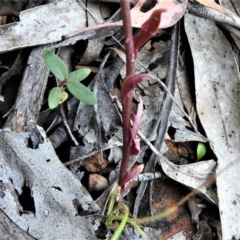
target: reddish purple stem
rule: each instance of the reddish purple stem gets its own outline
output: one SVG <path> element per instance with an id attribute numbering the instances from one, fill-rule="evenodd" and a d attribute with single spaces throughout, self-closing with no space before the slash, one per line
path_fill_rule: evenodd
<path id="1" fill-rule="evenodd" d="M 121 11 L 123 22 L 124 37 L 125 41 L 126 57 L 126 62 L 127 72 L 126 77 L 122 85 L 121 93 L 121 97 L 123 109 L 123 155 L 120 170 L 119 179 L 119 183 L 118 183 L 123 191 L 129 180 L 137 174 L 138 174 L 141 169 L 127 171 L 131 154 L 137 154 L 139 149 L 139 143 L 137 138 L 136 140 L 136 136 L 140 123 L 141 113 L 142 109 L 140 108 L 138 113 L 134 118 L 133 127 L 131 127 L 130 122 L 132 106 L 132 101 L 133 93 L 134 89 L 138 83 L 142 81 L 146 74 L 135 74 L 135 64 L 137 53 L 142 46 L 153 36 L 155 35 L 158 30 L 159 24 L 160 22 L 162 9 L 159 9 L 153 12 L 151 16 L 142 26 L 140 33 L 133 39 L 132 29 L 131 25 L 130 6 L 129 0 L 121 0 Z"/>
<path id="2" fill-rule="evenodd" d="M 127 73 L 127 77 L 135 74 L 135 61 L 134 46 L 130 14 L 130 4 L 129 0 L 121 0 L 121 14 L 122 14 L 125 43 L 126 53 L 126 61 Z M 123 155 L 120 169 L 119 180 L 119 185 L 120 187 L 124 187 L 125 181 L 124 183 L 124 178 L 127 173 L 128 163 L 129 165 L 130 151 L 129 143 L 130 141 L 130 121 L 132 105 L 132 91 L 126 98 L 123 104 Z"/>

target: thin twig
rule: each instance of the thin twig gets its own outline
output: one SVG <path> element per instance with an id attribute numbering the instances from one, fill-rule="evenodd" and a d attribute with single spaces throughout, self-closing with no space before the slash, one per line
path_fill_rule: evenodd
<path id="1" fill-rule="evenodd" d="M 150 173 L 145 173 L 139 174 L 129 181 L 132 182 L 138 182 L 147 181 L 159 178 L 162 178 L 163 176 L 164 175 L 160 172 L 154 172 Z"/>
<path id="2" fill-rule="evenodd" d="M 238 28 L 231 26 L 227 24 L 222 23 L 218 23 L 218 25 L 219 25 L 235 36 L 240 39 L 240 30 Z"/>
<path id="3" fill-rule="evenodd" d="M 54 125 L 58 118 L 58 116 L 56 116 L 48 128 L 47 128 L 45 132 L 48 133 L 51 129 L 53 125 Z"/>
<path id="4" fill-rule="evenodd" d="M 82 156 L 77 158 L 64 163 L 65 166 L 68 166 L 75 163 L 83 160 L 94 155 L 95 154 L 99 152 L 96 150 L 93 151 L 87 154 L 83 155 Z"/>
<path id="5" fill-rule="evenodd" d="M 60 112 L 63 122 L 64 125 L 71 139 L 75 145 L 75 146 L 79 146 L 79 144 L 73 135 L 67 122 L 66 116 L 63 108 L 62 104 L 60 104 Z"/>

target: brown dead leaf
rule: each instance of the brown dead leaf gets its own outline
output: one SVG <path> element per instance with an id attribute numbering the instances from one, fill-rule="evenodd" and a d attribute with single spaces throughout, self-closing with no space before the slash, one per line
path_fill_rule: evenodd
<path id="1" fill-rule="evenodd" d="M 82 164 L 89 172 L 94 173 L 100 172 L 106 168 L 108 164 L 108 161 L 104 158 L 98 153 L 85 159 L 82 163 Z"/>
<path id="2" fill-rule="evenodd" d="M 181 3 L 177 2 L 173 0 L 157 0 L 156 5 L 150 10 L 146 12 L 142 12 L 141 9 L 146 0 L 139 0 L 139 1 L 131 10 L 131 19 L 132 27 L 141 28 L 142 25 L 147 21 L 154 11 L 161 9 L 164 9 L 165 11 L 161 13 L 161 20 L 159 26 L 160 30 L 161 29 L 167 28 L 172 26 L 181 19 L 185 12 L 187 5 L 187 0 L 182 0 Z M 80 34 L 86 32 L 93 30 L 101 29 L 103 28 L 117 26 L 122 26 L 122 21 L 117 21 L 119 22 L 105 23 L 101 24 L 79 29 L 64 36 L 64 38 L 69 38 Z"/>
<path id="3" fill-rule="evenodd" d="M 126 62 L 126 56 L 124 52 L 114 47 L 110 47 L 106 49 L 110 49 L 116 52 L 119 57 L 124 61 L 125 64 Z"/>
<path id="4" fill-rule="evenodd" d="M 181 19 L 185 12 L 187 5 L 187 1 L 185 0 L 180 3 L 173 0 L 167 0 L 161 1 L 163 0 L 157 0 L 156 4 L 152 9 L 147 12 L 141 12 L 141 8 L 145 1 L 146 0 L 140 0 L 131 10 L 131 14 L 132 26 L 137 28 L 141 28 L 142 24 L 147 21 L 147 19 L 151 16 L 154 11 L 161 9 L 165 9 L 165 11 L 161 13 L 161 19 L 160 23 L 159 28 L 163 29 L 172 26 Z"/>

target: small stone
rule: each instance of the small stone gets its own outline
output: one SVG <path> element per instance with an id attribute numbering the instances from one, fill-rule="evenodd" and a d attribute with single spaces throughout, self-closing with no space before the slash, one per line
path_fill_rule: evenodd
<path id="1" fill-rule="evenodd" d="M 109 184 L 106 178 L 98 174 L 90 174 L 89 177 L 89 190 L 92 191 L 101 191 L 105 189 L 109 186 Z"/>

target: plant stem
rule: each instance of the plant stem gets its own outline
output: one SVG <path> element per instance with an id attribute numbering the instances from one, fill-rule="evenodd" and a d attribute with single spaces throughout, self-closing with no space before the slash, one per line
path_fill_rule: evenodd
<path id="1" fill-rule="evenodd" d="M 135 73 L 135 64 L 134 45 L 132 31 L 130 13 L 130 4 L 129 0 L 121 0 L 120 5 L 121 3 L 121 12 L 123 21 L 124 37 L 125 41 L 126 57 L 126 65 L 127 71 L 126 75 L 128 76 L 136 74 Z M 123 155 L 120 169 L 119 180 L 119 186 L 123 188 L 124 182 L 124 177 L 126 176 L 129 163 L 130 155 L 130 121 L 132 105 L 132 93 L 131 93 L 122 104 L 123 104 Z"/>
<path id="2" fill-rule="evenodd" d="M 112 240 L 117 240 L 120 236 L 122 232 L 126 225 L 128 218 L 128 211 L 125 211 L 124 216 L 122 217 L 120 225 L 119 225 L 111 239 Z"/>
<path id="3" fill-rule="evenodd" d="M 138 224 L 142 224 L 148 222 L 161 219 L 168 216 L 170 214 L 177 210 L 177 207 L 179 206 L 174 206 L 162 212 L 155 215 L 150 216 L 141 218 L 137 218 L 136 221 Z"/>
<path id="4" fill-rule="evenodd" d="M 134 53 L 134 46 L 132 30 L 131 23 L 130 11 L 130 7 L 129 0 L 121 0 L 121 13 L 123 21 L 124 38 L 125 42 L 126 54 L 126 58 L 127 76 L 129 76 L 135 74 L 135 57 L 136 57 Z"/>

